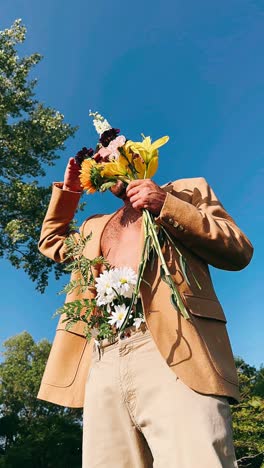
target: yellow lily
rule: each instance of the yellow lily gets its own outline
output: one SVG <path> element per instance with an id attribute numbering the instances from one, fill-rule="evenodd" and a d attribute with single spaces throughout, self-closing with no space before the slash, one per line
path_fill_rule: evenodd
<path id="1" fill-rule="evenodd" d="M 128 166 L 128 162 L 125 157 L 124 158 L 121 154 L 118 159 L 114 161 L 103 164 L 103 169 L 101 173 L 102 177 L 108 178 L 115 177 L 124 177 L 129 179 L 130 181 L 131 176 L 131 172 Z"/>
<path id="2" fill-rule="evenodd" d="M 158 157 L 153 157 L 149 163 L 147 167 L 146 173 L 145 174 L 145 178 L 152 178 L 156 172 L 158 168 Z"/>
<path id="3" fill-rule="evenodd" d="M 146 164 L 148 165 L 152 159 L 158 157 L 158 148 L 162 146 L 168 142 L 169 138 L 168 136 L 165 136 L 151 143 L 151 139 L 149 136 L 144 138 L 142 142 L 134 142 L 130 140 L 128 140 L 124 146 L 126 152 L 132 152 L 138 154 L 142 157 Z"/>
<path id="4" fill-rule="evenodd" d="M 148 178 L 152 178 L 157 170 L 158 166 L 158 157 L 154 157 L 149 163 L 150 164 L 146 164 L 144 160 L 139 155 L 133 159 L 133 164 L 137 172 L 137 178 L 141 179 Z"/>
<path id="5" fill-rule="evenodd" d="M 145 171 L 146 169 L 146 165 L 144 161 L 141 157 L 142 156 L 136 155 L 133 160 L 133 164 L 135 168 L 137 173 L 137 177 L 140 179 L 143 179 L 144 177 Z"/>

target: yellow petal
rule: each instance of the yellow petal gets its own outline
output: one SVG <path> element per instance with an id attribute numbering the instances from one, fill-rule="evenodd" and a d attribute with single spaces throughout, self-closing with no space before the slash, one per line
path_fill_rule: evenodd
<path id="1" fill-rule="evenodd" d="M 128 163 L 126 159 L 122 156 L 119 156 L 118 160 L 112 162 L 106 163 L 103 165 L 103 169 L 101 175 L 104 177 L 111 177 L 116 176 L 116 177 L 125 175 L 129 172 L 128 167 Z"/>
<path id="2" fill-rule="evenodd" d="M 91 159 L 87 159 L 82 162 L 80 174 L 80 181 L 82 186 L 87 192 L 88 193 L 95 193 L 96 189 L 91 179 L 91 172 L 92 168 L 96 166 L 96 162 Z"/>
<path id="3" fill-rule="evenodd" d="M 124 152 L 129 161 L 131 162 L 132 158 L 131 144 L 134 143 L 130 140 L 126 142 L 122 149 L 123 149 Z"/>
<path id="4" fill-rule="evenodd" d="M 142 157 L 144 161 L 148 162 L 149 158 L 149 150 L 141 143 L 143 142 L 130 142 L 129 144 L 129 148 L 133 153 L 138 154 Z"/>
<path id="5" fill-rule="evenodd" d="M 168 136 L 166 136 L 159 138 L 159 139 L 152 143 L 152 150 L 158 149 L 160 147 L 164 145 L 168 142 L 169 138 Z"/>
<path id="6" fill-rule="evenodd" d="M 134 166 L 138 174 L 138 178 L 141 179 L 143 179 L 144 178 L 146 165 L 144 161 L 140 158 L 142 157 L 137 157 L 139 158 L 135 158 L 133 161 Z"/>
<path id="7" fill-rule="evenodd" d="M 153 157 L 150 161 L 148 165 L 148 167 L 146 173 L 145 178 L 152 178 L 156 172 L 158 168 L 158 157 Z"/>
<path id="8" fill-rule="evenodd" d="M 142 149 L 143 149 L 141 143 L 139 142 L 134 142 L 130 140 L 126 142 L 125 147 L 126 154 L 129 154 L 131 158 L 131 153 L 139 153 L 139 150 Z"/>
<path id="9" fill-rule="evenodd" d="M 142 142 L 143 143 L 141 143 L 143 147 L 147 150 L 149 150 L 151 147 L 151 139 L 148 135 L 148 137 L 145 137 Z"/>
<path id="10" fill-rule="evenodd" d="M 140 155 L 146 163 L 147 165 L 154 158 L 158 158 L 158 148 L 166 144 L 170 137 L 166 136 L 165 136 L 157 140 L 153 143 L 151 143 L 151 139 L 149 136 L 143 138 L 142 142 L 134 142 L 130 140 L 126 142 L 125 146 L 127 154 L 132 152 Z"/>

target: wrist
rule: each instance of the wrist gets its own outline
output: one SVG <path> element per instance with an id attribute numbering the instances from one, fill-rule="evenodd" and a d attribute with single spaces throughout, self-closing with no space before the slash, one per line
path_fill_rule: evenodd
<path id="1" fill-rule="evenodd" d="M 166 192 L 165 192 L 162 190 L 161 190 L 159 198 L 159 204 L 156 211 L 155 215 L 158 216 L 164 205 L 164 204 L 166 197 Z"/>

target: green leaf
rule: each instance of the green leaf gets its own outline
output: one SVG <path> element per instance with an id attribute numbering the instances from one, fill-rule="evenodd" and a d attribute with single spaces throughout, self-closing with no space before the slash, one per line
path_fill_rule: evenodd
<path id="1" fill-rule="evenodd" d="M 173 293 L 170 295 L 170 299 L 173 306 L 177 311 L 178 312 L 180 311 L 177 298 Z"/>
<path id="2" fill-rule="evenodd" d="M 116 184 L 116 181 L 111 181 L 103 183 L 100 187 L 100 192 L 104 192 L 112 187 Z"/>
<path id="3" fill-rule="evenodd" d="M 187 275 L 187 263 L 185 258 L 181 255 L 180 254 L 179 260 L 181 268 L 181 270 L 183 274 L 185 280 L 190 287 L 191 285 Z"/>
<path id="4" fill-rule="evenodd" d="M 160 269 L 160 275 L 162 280 L 169 286 L 171 286 L 170 276 L 169 278 L 168 275 L 166 275 L 164 270 L 161 264 Z"/>
<path id="5" fill-rule="evenodd" d="M 190 283 L 187 272 L 187 268 L 189 270 L 197 286 L 200 290 L 202 289 L 201 286 L 198 281 L 194 274 L 191 270 L 185 258 L 180 251 L 176 246 L 175 243 L 172 238 L 168 232 L 164 227 L 165 226 L 161 226 L 161 228 L 163 232 L 170 242 L 179 256 L 179 260 L 182 272 L 185 279 L 185 280 L 189 286 L 191 286 Z"/>

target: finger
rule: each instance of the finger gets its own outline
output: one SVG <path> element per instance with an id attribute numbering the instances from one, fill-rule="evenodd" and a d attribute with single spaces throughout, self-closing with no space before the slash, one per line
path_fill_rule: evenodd
<path id="1" fill-rule="evenodd" d="M 141 183 L 134 186 L 131 186 L 131 183 L 128 185 L 126 193 L 127 193 L 127 196 L 129 196 L 135 193 L 143 192 L 142 191 L 143 189 L 148 187 L 148 185 L 145 180 L 142 180 Z"/>
<path id="2" fill-rule="evenodd" d="M 139 186 L 143 184 L 141 183 L 145 183 L 145 179 L 137 179 L 132 181 L 128 184 L 127 189 L 128 190 L 135 187 L 139 187 Z"/>
<path id="3" fill-rule="evenodd" d="M 126 191 L 126 195 L 128 196 L 129 199 L 132 195 L 133 196 L 136 194 L 140 193 L 140 187 L 135 187 Z"/>
<path id="4" fill-rule="evenodd" d="M 129 198 L 131 204 L 138 202 L 142 201 L 141 200 L 137 195 L 137 194 Z"/>
<path id="5" fill-rule="evenodd" d="M 132 206 L 135 210 L 140 211 L 143 209 L 143 203 L 141 201 L 138 201 L 133 203 L 132 202 Z"/>
<path id="6" fill-rule="evenodd" d="M 73 159 L 69 160 L 68 167 L 71 173 L 77 173 L 79 172 L 81 168 L 80 167 L 73 158 Z"/>
<path id="7" fill-rule="evenodd" d="M 70 166 L 70 159 L 68 159 L 68 161 L 65 167 L 67 170 Z"/>

